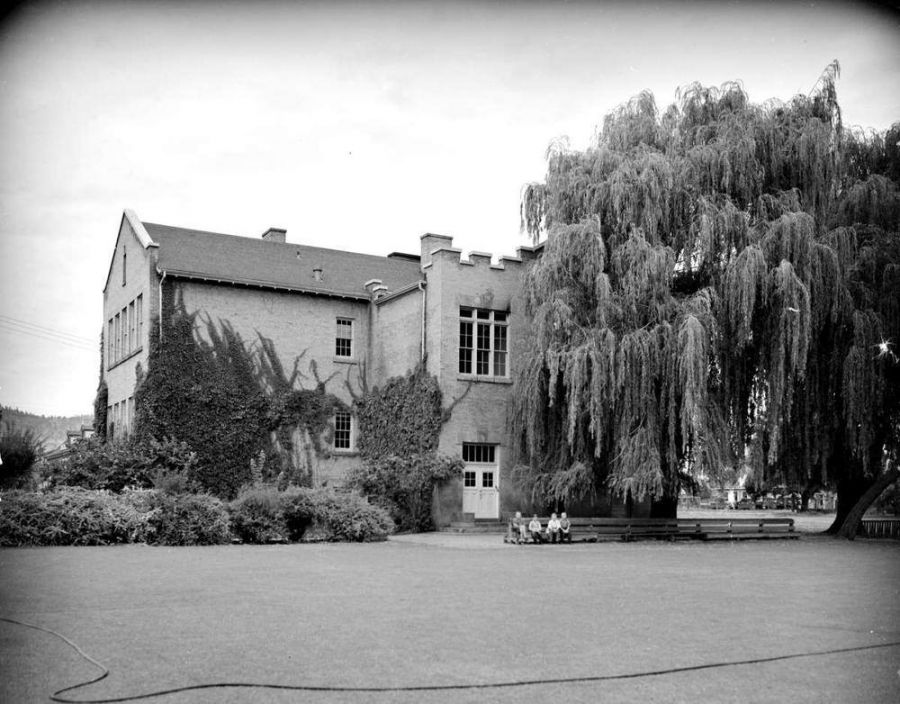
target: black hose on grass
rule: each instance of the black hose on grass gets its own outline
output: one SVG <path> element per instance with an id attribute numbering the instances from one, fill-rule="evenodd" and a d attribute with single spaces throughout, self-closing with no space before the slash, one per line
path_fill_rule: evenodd
<path id="1" fill-rule="evenodd" d="M 82 700 L 63 698 L 63 694 L 101 681 L 111 673 L 107 668 L 81 650 L 79 646 L 65 636 L 51 629 L 5 617 L 0 617 L 2 621 L 44 632 L 57 637 L 73 649 L 84 659 L 102 671 L 97 677 L 56 691 L 50 695 L 50 700 L 64 704 L 109 704 L 128 702 L 197 690 L 224 688 L 234 689 L 239 688 L 315 692 L 367 693 L 395 693 L 463 690 L 480 690 L 576 683 L 585 683 L 633 679 L 735 666 L 759 664 L 801 658 L 854 652 L 900 646 L 900 641 L 819 651 L 815 651 L 760 658 L 719 662 L 622 674 L 507 681 L 503 682 L 470 684 L 420 685 L 372 687 L 344 686 L 284 685 L 264 683 L 220 682 L 186 686 L 115 698 Z"/>

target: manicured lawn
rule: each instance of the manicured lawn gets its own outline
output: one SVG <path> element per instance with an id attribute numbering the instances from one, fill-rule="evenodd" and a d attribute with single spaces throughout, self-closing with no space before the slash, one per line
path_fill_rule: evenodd
<path id="1" fill-rule="evenodd" d="M 794 541 L 701 544 L 687 543 L 586 544 L 570 546 L 504 546 L 497 537 L 430 534 L 365 545 L 227 546 L 203 548 L 120 547 L 0 549 L 1 615 L 60 631 L 112 671 L 106 680 L 68 696 L 82 700 L 125 696 L 215 681 L 346 687 L 474 684 L 620 675 L 900 642 L 900 542 L 857 541 L 853 544 L 813 536 Z M 900 645 L 626 679 L 551 683 L 495 689 L 372 693 L 211 689 L 145 700 L 156 702 L 565 702 L 900 702 Z M 95 669 L 50 635 L 0 621 L 0 702 L 44 702 L 52 691 L 95 675 Z"/>

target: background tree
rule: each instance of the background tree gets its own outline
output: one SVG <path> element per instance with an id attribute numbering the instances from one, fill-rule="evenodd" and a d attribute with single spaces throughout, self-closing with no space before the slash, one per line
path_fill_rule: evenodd
<path id="1" fill-rule="evenodd" d="M 43 442 L 32 428 L 21 428 L 11 421 L 2 421 L 2 411 L 0 411 L 0 488 L 6 489 L 27 487 L 31 483 L 33 466 L 43 451 Z"/>
<path id="2" fill-rule="evenodd" d="M 900 204 L 897 124 L 884 134 L 843 129 L 835 86 L 840 67 L 834 61 L 809 93 L 785 102 L 751 103 L 738 82 L 715 88 L 693 84 L 678 93 L 676 102 L 660 116 L 651 93 L 642 93 L 607 116 L 590 147 L 576 152 L 563 141 L 550 145 L 546 180 L 525 187 L 522 200 L 522 225 L 536 241 L 547 234 L 546 248 L 525 281 L 525 306 L 536 330 L 516 377 L 513 424 L 526 480 L 565 493 L 594 491 L 604 483 L 614 491 L 654 498 L 657 513 L 673 514 L 682 473 L 715 477 L 731 459 L 749 453 L 754 481 L 836 485 L 839 497 L 836 530 L 866 490 L 892 478 L 884 458 L 898 445 L 898 367 L 892 343 L 900 333 Z"/>

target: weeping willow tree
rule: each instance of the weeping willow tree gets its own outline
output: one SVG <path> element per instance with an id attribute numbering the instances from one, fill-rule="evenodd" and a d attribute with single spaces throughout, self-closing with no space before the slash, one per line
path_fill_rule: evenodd
<path id="1" fill-rule="evenodd" d="M 751 103 L 739 82 L 708 88 L 695 83 L 678 92 L 675 103 L 660 115 L 652 95 L 644 92 L 607 115 L 590 146 L 581 152 L 560 140 L 549 147 L 546 180 L 524 187 L 521 208 L 523 229 L 545 247 L 524 282 L 524 304 L 535 330 L 516 372 L 512 424 L 519 451 L 519 474 L 531 487 L 564 496 L 589 494 L 605 487 L 616 493 L 653 498 L 657 514 L 673 515 L 681 482 L 692 477 L 718 478 L 733 463 L 748 463 L 755 483 L 837 488 L 839 500 L 836 531 L 863 497 L 896 477 L 900 376 L 893 345 L 900 335 L 900 123 L 883 133 L 844 129 L 835 87 L 840 67 L 834 61 L 808 93 L 784 102 Z"/>

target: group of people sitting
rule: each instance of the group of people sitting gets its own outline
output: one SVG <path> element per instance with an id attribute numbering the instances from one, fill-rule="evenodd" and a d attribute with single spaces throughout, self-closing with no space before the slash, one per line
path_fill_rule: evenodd
<path id="1" fill-rule="evenodd" d="M 517 544 L 523 544 L 530 537 L 533 542 L 538 544 L 546 542 L 554 543 L 571 542 L 571 522 L 563 511 L 558 519 L 556 513 L 552 513 L 544 531 L 537 514 L 534 514 L 530 522 L 526 523 L 519 510 L 512 520 L 512 540 Z"/>

